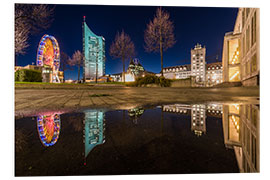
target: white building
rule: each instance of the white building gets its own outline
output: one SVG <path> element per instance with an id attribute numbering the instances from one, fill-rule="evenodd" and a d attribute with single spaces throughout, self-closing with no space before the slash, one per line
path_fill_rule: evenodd
<path id="1" fill-rule="evenodd" d="M 201 83 L 205 82 L 205 62 L 206 48 L 201 46 L 198 42 L 194 49 L 191 49 L 191 75 L 195 77 L 195 81 Z"/>

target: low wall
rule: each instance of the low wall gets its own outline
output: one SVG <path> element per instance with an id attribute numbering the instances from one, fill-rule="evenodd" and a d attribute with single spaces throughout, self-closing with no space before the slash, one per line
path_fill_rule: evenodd
<path id="1" fill-rule="evenodd" d="M 192 85 L 191 80 L 192 79 L 182 79 L 180 80 L 176 80 L 171 83 L 171 87 L 191 87 L 191 83 Z"/>

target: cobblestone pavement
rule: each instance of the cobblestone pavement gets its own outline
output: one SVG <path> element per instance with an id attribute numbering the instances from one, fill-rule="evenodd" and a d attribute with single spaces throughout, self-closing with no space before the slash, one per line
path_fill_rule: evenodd
<path id="1" fill-rule="evenodd" d="M 130 109 L 139 106 L 149 106 L 165 104 L 180 103 L 200 103 L 212 101 L 219 102 L 247 102 L 259 103 L 259 87 L 243 87 L 221 88 L 158 88 L 136 87 L 131 87 L 117 86 L 115 87 L 103 87 L 99 88 L 95 87 L 91 87 L 83 89 L 27 89 L 15 88 L 15 116 L 19 117 L 42 113 L 50 111 L 64 111 L 62 112 L 80 110 L 84 108 L 97 108 L 120 109 Z M 93 95 L 102 95 L 98 97 L 94 97 Z"/>

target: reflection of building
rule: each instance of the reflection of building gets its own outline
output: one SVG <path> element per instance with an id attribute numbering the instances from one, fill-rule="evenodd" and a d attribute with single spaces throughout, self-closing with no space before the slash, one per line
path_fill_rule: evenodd
<path id="1" fill-rule="evenodd" d="M 224 142 L 227 148 L 234 148 L 240 172 L 260 172 L 259 159 L 259 124 L 260 118 L 259 111 L 259 107 L 252 105 L 247 105 L 231 104 L 229 105 L 224 105 L 223 108 L 224 113 L 223 114 L 223 122 Z"/>
<path id="2" fill-rule="evenodd" d="M 58 114 L 55 114 L 51 115 L 42 115 L 37 117 L 37 127 L 39 135 L 40 140 L 42 144 L 46 147 L 53 146 L 57 141 L 59 137 L 60 129 L 60 115 Z"/>
<path id="3" fill-rule="evenodd" d="M 191 49 L 191 65 L 187 64 L 188 65 L 182 65 L 167 67 L 163 68 L 163 73 L 165 78 L 172 79 L 185 79 L 189 78 L 194 77 L 195 84 L 193 85 L 198 86 L 212 86 L 217 84 L 222 83 L 222 66 L 221 62 L 218 62 L 206 64 L 206 57 L 205 59 L 206 52 L 206 48 L 201 46 L 200 44 L 197 44 L 194 49 Z"/>
<path id="4" fill-rule="evenodd" d="M 99 78 L 105 74 L 105 41 L 104 37 L 95 35 L 87 25 L 85 21 L 83 23 L 83 45 L 84 63 L 83 70 L 84 68 L 83 75 L 84 81 L 89 82 L 89 81 L 93 81 L 97 78 Z"/>
<path id="5" fill-rule="evenodd" d="M 132 118 L 134 123 L 137 124 L 137 121 L 140 116 L 144 113 L 144 109 L 141 107 L 135 107 L 137 108 L 130 109 L 128 110 L 128 114 L 130 118 Z"/>
<path id="6" fill-rule="evenodd" d="M 104 135 L 105 127 L 105 122 L 104 111 L 100 110 L 88 110 L 84 111 L 85 115 L 84 126 L 84 138 L 85 152 L 84 154 L 86 158 L 88 155 L 95 146 L 102 144 L 105 142 L 105 133 Z"/>
<path id="7" fill-rule="evenodd" d="M 239 82 L 241 81 L 244 86 L 255 85 L 259 85 L 260 58 L 259 47 L 260 49 L 259 42 L 259 8 L 239 8 L 238 13 L 233 32 L 226 33 L 224 38 L 223 51 L 223 56 L 222 60 L 224 69 L 223 76 L 223 80 L 226 82 Z"/>
<path id="8" fill-rule="evenodd" d="M 205 105 L 201 104 L 192 105 L 191 117 L 191 121 L 192 125 L 191 124 L 191 129 L 196 135 L 200 136 L 203 134 L 201 133 L 206 133 L 206 111 L 205 113 L 206 108 Z"/>
<path id="9" fill-rule="evenodd" d="M 164 105 L 162 110 L 165 112 L 177 113 L 184 114 L 189 114 L 191 109 L 191 106 L 190 105 L 182 104 L 174 104 L 172 105 Z"/>
<path id="10" fill-rule="evenodd" d="M 181 114 L 186 115 L 190 115 L 191 117 L 191 129 L 196 135 L 200 136 L 204 133 L 206 133 L 206 117 L 209 116 L 214 117 L 221 118 L 221 114 L 223 113 L 222 109 L 222 105 L 218 104 L 210 104 L 212 103 L 204 105 L 205 104 L 194 104 L 192 105 L 182 104 L 164 105 L 162 110 L 165 112 Z"/>

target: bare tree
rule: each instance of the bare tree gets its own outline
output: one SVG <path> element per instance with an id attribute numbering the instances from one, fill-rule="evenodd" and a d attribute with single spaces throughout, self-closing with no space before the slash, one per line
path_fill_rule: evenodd
<path id="1" fill-rule="evenodd" d="M 78 50 L 76 51 L 75 51 L 73 55 L 72 56 L 72 57 L 69 61 L 71 66 L 77 66 L 78 68 L 78 82 L 80 78 L 80 69 L 83 64 L 83 58 L 84 58 L 82 53 Z"/>
<path id="2" fill-rule="evenodd" d="M 149 22 L 145 31 L 144 36 L 145 45 L 144 47 L 147 52 L 160 52 L 161 60 L 161 74 L 163 77 L 163 51 L 167 51 L 166 50 L 174 45 L 176 41 L 175 42 L 174 31 L 174 27 L 173 23 L 170 19 L 169 21 L 170 16 L 168 12 L 163 11 L 161 7 L 157 9 L 156 14 L 153 20 Z"/>
<path id="3" fill-rule="evenodd" d="M 115 38 L 115 41 L 111 44 L 110 49 L 110 56 L 111 56 L 116 59 L 117 58 L 121 59 L 123 63 L 123 69 L 122 78 L 125 83 L 125 60 L 129 59 L 135 56 L 135 47 L 134 43 L 133 43 L 128 35 L 122 30 L 121 35 L 118 31 Z"/>
<path id="4" fill-rule="evenodd" d="M 63 80 L 65 83 L 65 71 L 71 68 L 68 67 L 71 66 L 71 61 L 70 61 L 71 59 L 65 52 L 61 51 L 61 57 L 60 55 L 61 61 L 60 65 L 61 63 L 61 68 L 63 72 Z"/>
<path id="5" fill-rule="evenodd" d="M 16 55 L 21 54 L 25 54 L 25 50 L 29 45 L 28 43 L 29 35 L 38 33 L 41 30 L 47 29 L 53 21 L 52 17 L 54 9 L 54 6 L 52 9 L 49 5 L 41 4 L 43 5 L 33 4 L 15 4 L 15 53 Z"/>

